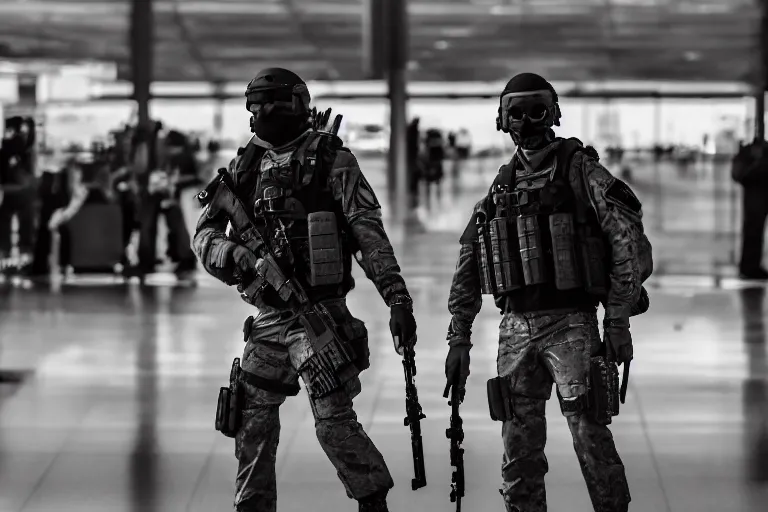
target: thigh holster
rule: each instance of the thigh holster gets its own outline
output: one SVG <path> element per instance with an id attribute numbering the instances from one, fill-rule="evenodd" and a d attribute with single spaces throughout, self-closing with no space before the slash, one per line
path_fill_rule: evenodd
<path id="1" fill-rule="evenodd" d="M 514 418 L 513 401 L 514 394 L 509 382 L 509 379 L 505 377 L 495 377 L 487 381 L 487 392 L 490 415 L 491 419 L 495 421 L 508 421 Z"/>

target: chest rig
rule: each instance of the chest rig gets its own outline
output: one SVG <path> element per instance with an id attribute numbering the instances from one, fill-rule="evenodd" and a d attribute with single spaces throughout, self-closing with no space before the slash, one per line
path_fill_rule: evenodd
<path id="1" fill-rule="evenodd" d="M 606 252 L 602 234 L 596 216 L 589 206 L 584 187 L 572 186 L 569 175 L 570 162 L 575 151 L 584 150 L 577 141 L 564 140 L 542 163 L 534 173 L 523 174 L 517 155 L 509 164 L 501 168 L 485 202 L 475 218 L 477 233 L 476 255 L 479 265 L 482 293 L 493 295 L 497 298 L 512 297 L 514 310 L 558 308 L 593 303 L 607 294 Z"/>
<path id="2" fill-rule="evenodd" d="M 351 287 L 351 252 L 348 246 L 346 225 L 340 203 L 334 196 L 328 182 L 330 170 L 319 157 L 323 149 L 322 136 L 311 132 L 291 154 L 275 154 L 266 151 L 258 158 L 252 158 L 250 163 L 244 162 L 242 167 L 247 170 L 238 186 L 253 206 L 257 227 L 268 240 L 282 268 L 300 280 L 314 300 L 345 295 Z"/>

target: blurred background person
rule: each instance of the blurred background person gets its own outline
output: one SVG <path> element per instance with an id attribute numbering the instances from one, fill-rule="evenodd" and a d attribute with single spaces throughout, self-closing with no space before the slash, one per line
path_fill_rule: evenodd
<path id="1" fill-rule="evenodd" d="M 419 204 L 419 183 L 422 175 L 420 157 L 420 146 L 421 136 L 419 127 L 420 119 L 416 117 L 408 124 L 406 135 L 406 140 L 407 168 L 409 179 L 409 201 L 411 208 L 416 208 Z"/>
<path id="2" fill-rule="evenodd" d="M 741 257 L 739 265 L 740 278 L 755 280 L 768 280 L 768 272 L 762 264 L 766 219 L 768 215 L 768 142 L 761 140 L 756 140 L 749 144 L 742 146 L 734 157 L 732 165 L 732 178 L 743 187 L 742 200 L 742 236 Z"/>
<path id="3" fill-rule="evenodd" d="M 436 128 L 431 128 L 426 130 L 424 138 L 423 167 L 424 171 L 423 180 L 425 184 L 425 189 L 426 209 L 432 208 L 432 196 L 434 191 L 439 205 L 441 195 L 440 191 L 444 175 L 444 169 L 443 162 L 446 157 L 446 149 L 442 131 Z"/>
<path id="4" fill-rule="evenodd" d="M 0 203 L 0 266 L 7 270 L 13 269 L 17 270 L 31 262 L 34 243 L 35 219 L 35 175 L 33 150 L 35 142 L 35 128 L 33 119 L 16 116 L 5 120 L 5 128 L 0 151 L 0 187 L 3 197 Z M 18 224 L 18 256 L 12 259 L 12 224 L 14 217 Z"/>
<path id="5" fill-rule="evenodd" d="M 158 124 L 152 136 L 150 147 L 154 147 L 155 160 L 150 163 L 150 169 L 144 187 L 141 192 L 139 258 L 139 274 L 153 273 L 157 264 L 157 228 L 159 216 L 163 216 L 167 226 L 167 256 L 175 265 L 174 272 L 181 281 L 192 277 L 196 268 L 196 259 L 192 250 L 190 235 L 185 222 L 180 200 L 182 191 L 187 187 L 200 184 L 197 174 L 197 164 L 194 158 L 195 143 L 177 131 L 170 131 L 163 139 L 160 134 L 162 126 Z"/>

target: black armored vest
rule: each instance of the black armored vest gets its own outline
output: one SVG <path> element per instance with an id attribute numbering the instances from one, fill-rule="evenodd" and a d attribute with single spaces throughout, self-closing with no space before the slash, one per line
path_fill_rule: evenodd
<path id="1" fill-rule="evenodd" d="M 593 309 L 607 293 L 606 246 L 595 212 L 588 205 L 584 181 L 575 186 L 575 177 L 569 176 L 570 163 L 576 151 L 588 151 L 577 139 L 560 140 L 558 147 L 544 160 L 543 170 L 522 175 L 523 168 L 517 157 L 500 169 L 486 199 L 465 232 L 463 242 L 471 232 L 474 241 L 483 294 L 492 294 L 501 310 L 521 312 L 566 308 Z"/>
<path id="2" fill-rule="evenodd" d="M 311 132 L 288 159 L 264 163 L 266 150 L 250 144 L 246 149 L 235 176 L 238 195 L 247 199 L 248 206 L 252 207 L 257 226 L 262 235 L 269 243 L 283 271 L 298 279 L 313 301 L 344 297 L 354 286 L 351 270 L 353 249 L 351 234 L 341 207 L 329 185 L 330 162 L 323 158 L 326 143 L 321 135 Z M 265 304 L 278 308 L 287 306 L 271 288 L 266 288 L 262 297 Z"/>

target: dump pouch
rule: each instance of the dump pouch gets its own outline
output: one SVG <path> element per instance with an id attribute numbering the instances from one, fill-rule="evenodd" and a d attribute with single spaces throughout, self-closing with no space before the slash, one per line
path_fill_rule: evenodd
<path id="1" fill-rule="evenodd" d="M 509 232 L 509 225 L 506 217 L 497 217 L 490 221 L 490 241 L 493 267 L 493 271 L 496 293 L 501 294 L 507 293 L 521 288 L 524 282 L 521 270 L 519 267 L 519 259 L 517 255 L 512 252 L 516 249 L 515 239 L 510 239 Z"/>
<path id="2" fill-rule="evenodd" d="M 525 283 L 528 286 L 539 284 L 543 284 L 548 281 L 547 270 L 545 266 L 545 257 L 542 245 L 541 229 L 538 216 L 534 214 L 517 217 L 517 228 L 522 266 Z"/>
<path id="3" fill-rule="evenodd" d="M 619 379 L 618 370 L 615 363 L 607 360 L 603 355 L 591 357 L 590 364 L 589 405 L 589 411 L 594 421 L 599 424 L 606 425 L 612 423 L 612 417 L 619 414 Z"/>
<path id="4" fill-rule="evenodd" d="M 573 215 L 569 213 L 554 213 L 549 216 L 549 225 L 551 237 L 555 278 L 555 285 L 558 290 L 568 290 L 582 287 L 582 280 L 579 272 L 575 241 L 574 222 Z"/>
<path id="5" fill-rule="evenodd" d="M 243 399 L 243 391 L 240 382 L 240 359 L 235 357 L 230 374 L 230 383 L 228 388 L 224 387 L 220 388 L 218 399 L 215 423 L 215 428 L 227 437 L 234 438 L 241 426 Z"/>
<path id="6" fill-rule="evenodd" d="M 584 227 L 580 242 L 582 268 L 584 284 L 584 289 L 590 294 L 604 297 L 608 292 L 608 276 L 605 264 L 605 244 L 602 238 L 588 233 L 587 228 Z"/>
<path id="7" fill-rule="evenodd" d="M 310 271 L 309 282 L 311 286 L 317 286 L 339 284 L 343 281 L 344 271 L 341 242 L 335 212 L 319 211 L 308 214 L 308 237 L 310 264 Z"/>
<path id="8" fill-rule="evenodd" d="M 478 240 L 475 246 L 475 255 L 477 260 L 482 294 L 487 294 L 491 295 L 495 293 L 495 280 L 492 272 L 493 266 L 490 232 L 490 226 L 485 221 L 484 215 L 478 215 L 477 220 Z"/>
<path id="9" fill-rule="evenodd" d="M 487 381 L 487 391 L 490 416 L 493 421 L 508 421 L 514 419 L 514 412 L 512 407 L 513 399 L 513 394 L 507 378 L 503 377 L 495 377 Z"/>

